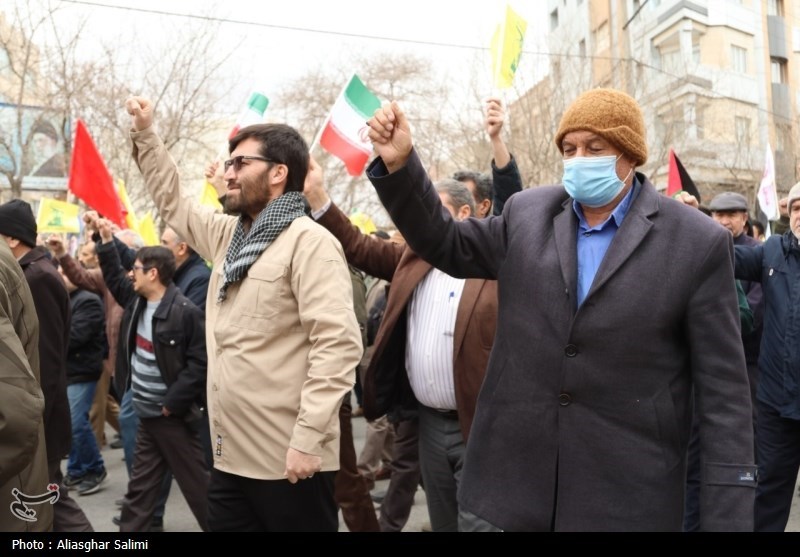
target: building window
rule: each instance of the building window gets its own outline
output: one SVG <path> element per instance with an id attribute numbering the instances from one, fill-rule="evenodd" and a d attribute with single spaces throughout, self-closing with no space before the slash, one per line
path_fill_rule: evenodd
<path id="1" fill-rule="evenodd" d="M 748 118 L 736 116 L 735 119 L 735 135 L 736 141 L 738 145 L 749 144 L 750 130 L 750 119 Z"/>
<path id="2" fill-rule="evenodd" d="M 734 72 L 747 73 L 747 50 L 739 46 L 733 45 L 731 47 L 731 66 Z"/>
<path id="3" fill-rule="evenodd" d="M 783 4 L 783 0 L 767 0 L 767 14 L 771 16 L 784 16 Z"/>
<path id="4" fill-rule="evenodd" d="M 788 82 L 787 75 L 787 66 L 785 61 L 776 58 L 772 58 L 770 66 L 771 68 L 771 75 L 772 83 L 780 84 L 784 84 Z"/>
<path id="5" fill-rule="evenodd" d="M 550 17 L 550 29 L 551 31 L 555 30 L 558 26 L 558 10 L 557 8 L 551 12 Z"/>
<path id="6" fill-rule="evenodd" d="M 582 39 L 579 43 L 579 53 L 580 57 L 585 57 L 586 55 L 586 43 L 585 39 Z"/>

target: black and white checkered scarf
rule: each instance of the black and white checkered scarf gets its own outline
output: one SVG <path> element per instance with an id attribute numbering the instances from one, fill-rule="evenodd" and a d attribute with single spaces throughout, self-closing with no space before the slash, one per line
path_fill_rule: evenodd
<path id="1" fill-rule="evenodd" d="M 243 223 L 243 216 L 240 217 L 227 252 L 223 269 L 225 281 L 218 294 L 218 302 L 225 301 L 227 294 L 227 288 L 232 284 L 241 280 L 255 261 L 281 233 L 286 228 L 297 218 L 305 215 L 302 193 L 294 191 L 284 194 L 268 204 L 258 216 L 252 225 L 249 234 L 245 235 Z"/>

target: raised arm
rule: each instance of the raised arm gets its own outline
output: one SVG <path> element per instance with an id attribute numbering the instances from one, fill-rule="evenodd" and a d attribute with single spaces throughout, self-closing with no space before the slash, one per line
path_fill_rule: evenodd
<path id="1" fill-rule="evenodd" d="M 503 216 L 480 219 L 470 218 L 457 223 L 442 206 L 439 197 L 412 145 L 410 127 L 398 104 L 394 102 L 379 109 L 369 121 L 370 129 L 369 134 L 379 158 L 368 167 L 367 174 L 392 219 L 414 252 L 433 265 L 454 277 L 496 279 L 506 251 L 506 211 Z"/>
<path id="2" fill-rule="evenodd" d="M 312 217 L 320 224 L 326 228 L 339 240 L 345 253 L 348 263 L 369 275 L 391 282 L 395 271 L 405 248 L 398 244 L 386 241 L 374 236 L 363 234 L 331 200 L 323 186 L 324 181 L 321 167 L 312 157 L 304 188 L 304 193 L 312 210 Z"/>
<path id="3" fill-rule="evenodd" d="M 120 306 L 124 308 L 136 295 L 131 282 L 126 275 L 121 265 L 118 253 L 113 242 L 113 237 L 110 227 L 108 223 L 103 223 L 100 230 L 101 242 L 96 244 L 96 251 L 107 288 Z"/>
<path id="4" fill-rule="evenodd" d="M 510 196 L 522 190 L 522 180 L 516 162 L 507 147 L 502 137 L 502 130 L 505 120 L 505 113 L 501 99 L 493 97 L 487 100 L 485 110 L 486 117 L 485 127 L 492 146 L 493 158 L 491 163 L 493 192 L 492 205 L 492 215 L 501 215 L 506 202 Z"/>
<path id="5" fill-rule="evenodd" d="M 162 218 L 172 228 L 197 252 L 206 259 L 217 262 L 223 257 L 232 235 L 235 218 L 217 213 L 209 207 L 204 207 L 194 200 L 189 193 L 180 187 L 180 179 L 176 165 L 163 143 L 154 130 L 153 121 L 153 104 L 143 97 L 131 97 L 126 102 L 126 108 L 132 119 L 132 127 L 133 157 L 144 177 L 145 184 L 155 203 Z"/>
<path id="6" fill-rule="evenodd" d="M 62 267 L 64 273 L 73 285 L 102 296 L 106 289 L 102 274 L 99 270 L 88 270 L 83 267 L 68 254 L 64 245 L 64 240 L 62 236 L 58 234 L 53 234 L 48 238 L 47 243 L 48 247 L 59 262 Z"/>

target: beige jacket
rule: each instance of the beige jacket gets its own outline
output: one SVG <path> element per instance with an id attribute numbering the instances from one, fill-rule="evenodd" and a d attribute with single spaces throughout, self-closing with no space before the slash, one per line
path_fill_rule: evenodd
<path id="1" fill-rule="evenodd" d="M 0 532 L 38 532 L 51 530 L 53 519 L 52 500 L 21 506 L 12 491 L 17 489 L 22 499 L 26 496 L 39 496 L 48 493 L 48 469 L 43 419 L 45 403 L 40 385 L 38 340 L 39 334 L 39 322 L 28 285 L 21 268 L 5 243 L 0 240 Z M 27 519 L 20 519 L 30 513 Z"/>
<path id="2" fill-rule="evenodd" d="M 224 259 L 238 219 L 202 207 L 180 188 L 177 167 L 159 138 L 151 128 L 132 133 L 133 153 L 163 219 L 202 256 L 214 264 L 206 306 L 208 365 L 207 391 L 214 465 L 218 470 L 254 479 L 284 479 L 286 453 L 289 447 L 322 457 L 322 471 L 339 469 L 339 434 L 338 411 L 342 398 L 351 390 L 362 351 L 360 331 L 354 313 L 350 276 L 340 244 L 330 233 L 307 217 L 296 219 L 267 249 L 239 283 L 229 286 L 225 302 L 217 303 L 218 292 L 223 282 Z"/>

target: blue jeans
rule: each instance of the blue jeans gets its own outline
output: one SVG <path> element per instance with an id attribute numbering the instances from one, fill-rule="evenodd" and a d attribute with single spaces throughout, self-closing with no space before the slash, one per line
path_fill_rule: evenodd
<path id="1" fill-rule="evenodd" d="M 139 418 L 134 409 L 133 404 L 133 393 L 132 389 L 128 389 L 124 394 L 121 401 L 119 416 L 120 434 L 122 439 L 124 455 L 129 478 L 130 478 L 133 466 L 136 443 L 137 432 L 139 427 Z M 161 491 L 154 513 L 154 517 L 159 518 L 163 518 L 165 510 L 165 506 L 169 495 L 172 481 L 172 475 L 168 471 L 163 480 Z"/>
<path id="2" fill-rule="evenodd" d="M 71 415 L 72 439 L 71 449 L 67 464 L 67 473 L 74 478 L 80 478 L 89 473 L 101 473 L 104 469 L 104 462 L 98 448 L 95 436 L 89 420 L 89 413 L 94 397 L 97 382 L 90 381 L 67 385 L 67 392 Z"/>

